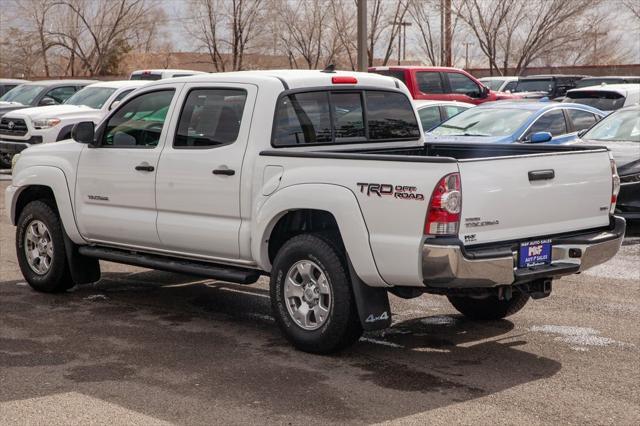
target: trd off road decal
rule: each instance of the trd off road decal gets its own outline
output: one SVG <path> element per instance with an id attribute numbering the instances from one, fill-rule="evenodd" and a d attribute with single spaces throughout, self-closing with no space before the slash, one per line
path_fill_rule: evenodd
<path id="1" fill-rule="evenodd" d="M 423 201 L 425 199 L 423 194 L 417 192 L 417 187 L 400 185 L 372 183 L 357 183 L 361 193 L 368 195 L 366 196 L 376 195 L 379 197 L 388 196 L 392 196 L 399 199 Z"/>

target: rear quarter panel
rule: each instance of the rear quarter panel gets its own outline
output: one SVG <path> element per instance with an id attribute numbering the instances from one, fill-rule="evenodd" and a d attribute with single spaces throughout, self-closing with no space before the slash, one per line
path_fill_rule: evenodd
<path id="1" fill-rule="evenodd" d="M 425 217 L 430 196 L 438 180 L 447 174 L 458 171 L 456 163 L 438 163 L 337 159 L 261 156 L 256 168 L 256 176 L 261 175 L 257 171 L 268 165 L 282 167 L 283 171 L 278 192 L 296 185 L 312 184 L 316 188 L 323 185 L 341 187 L 349 191 L 357 202 L 352 212 L 353 222 L 338 223 L 342 233 L 343 227 L 357 226 L 357 217 L 363 217 L 368 235 L 369 248 L 379 274 L 388 285 L 421 286 L 421 247 L 423 239 Z M 330 212 L 341 210 L 342 199 L 320 198 L 320 205 Z M 260 211 L 266 199 L 258 193 L 256 211 Z M 306 195 L 310 200 L 323 195 L 310 191 Z M 349 253 L 349 255 L 363 255 L 363 253 Z M 256 184 L 257 189 L 263 184 Z"/>

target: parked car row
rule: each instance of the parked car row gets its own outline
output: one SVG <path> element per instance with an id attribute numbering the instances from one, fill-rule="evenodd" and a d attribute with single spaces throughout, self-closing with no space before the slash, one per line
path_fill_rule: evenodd
<path id="1" fill-rule="evenodd" d="M 152 80 L 177 77 L 183 77 L 202 73 L 197 71 L 169 69 L 159 70 L 139 70 L 131 73 L 130 80 L 101 82 L 96 80 L 48 80 L 31 82 L 5 79 L 0 80 L 0 91 L 6 91 L 0 98 L 0 169 L 10 167 L 14 155 L 35 144 L 48 143 L 68 139 L 74 124 L 83 121 L 90 120 L 97 124 L 103 117 L 131 92 Z"/>

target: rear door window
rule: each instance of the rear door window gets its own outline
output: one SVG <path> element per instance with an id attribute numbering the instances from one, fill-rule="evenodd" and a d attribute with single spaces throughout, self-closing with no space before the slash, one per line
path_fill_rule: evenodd
<path id="1" fill-rule="evenodd" d="M 442 80 L 441 73 L 438 72 L 420 71 L 416 73 L 416 79 L 419 90 L 423 93 L 428 94 L 441 94 L 445 93 L 444 85 Z"/>
<path id="2" fill-rule="evenodd" d="M 580 110 L 572 109 L 567 110 L 570 119 L 571 119 L 575 131 L 579 131 L 591 127 L 597 120 L 595 115 L 589 112 Z"/>
<path id="3" fill-rule="evenodd" d="M 208 148 L 231 144 L 237 139 L 240 130 L 241 120 L 247 94 L 245 90 L 228 88 L 230 89 L 197 89 L 190 92 L 182 109 L 175 137 L 173 146 L 180 149 L 189 148 Z"/>

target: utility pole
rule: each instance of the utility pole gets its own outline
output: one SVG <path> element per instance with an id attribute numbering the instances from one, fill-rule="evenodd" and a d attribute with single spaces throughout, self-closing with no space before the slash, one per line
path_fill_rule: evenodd
<path id="1" fill-rule="evenodd" d="M 403 60 L 406 60 L 406 27 L 410 26 L 413 24 L 410 22 L 406 21 L 402 21 L 400 24 L 403 31 L 402 35 L 403 41 Z"/>
<path id="2" fill-rule="evenodd" d="M 366 72 L 368 67 L 367 38 L 367 15 L 366 0 L 358 0 L 357 3 L 357 63 L 358 71 Z"/>
<path id="3" fill-rule="evenodd" d="M 445 56 L 444 51 L 445 53 L 444 38 L 445 40 L 444 33 L 444 0 L 440 0 L 440 62 L 440 66 L 444 65 L 445 61 Z"/>
<path id="4" fill-rule="evenodd" d="M 598 38 L 601 36 L 605 36 L 609 33 L 606 31 L 601 31 L 593 30 L 595 31 L 588 32 L 585 34 L 592 36 L 594 39 L 593 53 L 593 57 L 592 61 L 595 61 L 597 57 L 597 50 Z M 596 64 L 591 64 L 594 65 Z"/>
<path id="5" fill-rule="evenodd" d="M 466 45 L 465 46 L 465 70 L 468 70 L 469 68 L 469 45 L 473 43 L 467 42 L 466 42 L 462 44 Z"/>
<path id="6" fill-rule="evenodd" d="M 398 26 L 398 34 L 397 32 L 398 40 L 398 53 L 397 64 L 399 65 L 401 64 L 401 60 L 406 59 L 406 27 L 412 25 L 412 23 L 407 21 L 394 21 L 389 23 Z"/>
<path id="7" fill-rule="evenodd" d="M 443 0 L 443 9 L 442 13 L 444 14 L 444 50 L 443 65 L 448 67 L 452 67 L 452 38 L 451 19 L 452 15 L 451 4 L 451 0 Z"/>

